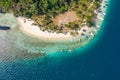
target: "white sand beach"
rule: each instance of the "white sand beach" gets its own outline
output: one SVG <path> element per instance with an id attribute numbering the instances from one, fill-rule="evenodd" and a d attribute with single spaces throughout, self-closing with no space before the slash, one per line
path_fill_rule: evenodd
<path id="1" fill-rule="evenodd" d="M 59 34 L 55 33 L 51 33 L 46 31 L 39 30 L 41 29 L 37 26 L 31 24 L 34 22 L 31 20 L 25 19 L 27 18 L 18 17 L 17 19 L 18 21 L 20 30 L 24 33 L 32 37 L 39 38 L 40 39 L 51 40 L 55 41 L 53 40 L 69 40 L 74 37 L 70 35 L 70 33 L 65 34 L 63 33 L 57 33 Z M 79 32 L 80 35 L 83 31 L 81 30 L 85 29 L 87 31 L 90 29 L 86 26 L 84 27 L 82 27 L 82 28 Z M 26 22 L 23 21 L 27 20 L 26 21 Z"/>
<path id="2" fill-rule="evenodd" d="M 32 25 L 33 21 L 26 19 L 26 22 L 24 22 L 24 20 L 25 18 L 18 17 L 17 19 L 19 23 L 20 27 L 19 25 L 21 31 L 30 36 L 42 39 L 42 38 L 45 39 L 54 39 L 52 40 L 57 39 L 57 40 L 62 39 L 67 39 L 73 37 L 69 34 L 66 34 L 66 35 L 62 33 L 56 34 L 58 33 L 52 33 L 45 31 L 44 32 L 41 30 L 40 29 L 38 26 Z"/>

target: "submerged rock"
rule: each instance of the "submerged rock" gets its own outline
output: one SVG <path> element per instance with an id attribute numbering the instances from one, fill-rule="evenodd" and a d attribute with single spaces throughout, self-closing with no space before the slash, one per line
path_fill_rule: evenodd
<path id="1" fill-rule="evenodd" d="M 0 24 L 0 30 L 10 30 L 10 27 L 8 26 L 1 26 Z"/>

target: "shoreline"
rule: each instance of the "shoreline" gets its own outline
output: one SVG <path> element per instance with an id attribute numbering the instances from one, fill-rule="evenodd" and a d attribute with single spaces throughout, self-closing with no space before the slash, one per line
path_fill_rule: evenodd
<path id="1" fill-rule="evenodd" d="M 58 34 L 54 32 L 55 33 L 51 33 L 47 31 L 45 31 L 39 30 L 41 29 L 37 26 L 31 24 L 35 21 L 33 21 L 22 17 L 18 17 L 17 19 L 19 26 L 20 30 L 25 34 L 29 36 L 43 40 L 57 41 L 64 40 L 69 40 L 78 36 L 74 36 L 70 35 L 70 33 L 65 34 L 63 33 L 58 33 Z M 85 30 L 87 31 L 85 32 L 84 33 L 87 33 L 89 31 L 89 27 L 88 26 L 84 26 L 84 28 L 83 26 L 79 32 L 78 30 L 79 35 L 82 34 L 84 29 Z"/>
<path id="2" fill-rule="evenodd" d="M 99 17 L 105 18 L 104 17 L 105 15 L 101 13 L 105 13 L 107 15 L 105 12 L 105 7 L 102 7 L 100 6 L 98 10 L 104 10 L 101 12 L 97 14 L 101 14 L 101 15 L 97 16 L 95 24 L 95 27 L 91 27 L 93 28 L 89 30 L 91 31 L 89 32 L 93 32 L 91 33 L 88 32 L 86 37 L 81 37 L 84 39 L 81 39 L 80 34 L 77 38 L 70 36 L 73 38 L 68 38 L 62 39 L 64 38 L 54 39 L 52 37 L 52 39 L 48 37 L 49 38 L 45 38 L 44 34 L 42 39 L 41 36 L 38 40 L 38 37 L 37 37 L 32 34 L 26 33 L 28 32 L 23 32 L 21 29 L 20 31 L 21 27 L 22 26 L 18 26 L 18 23 L 15 16 L 14 17 L 12 13 L 8 14 L 9 13 L 3 14 L 0 16 L 4 17 L 0 19 L 4 21 L 3 25 L 8 25 L 10 24 L 10 26 L 13 29 L 8 32 L 7 31 L 3 31 L 0 33 L 0 37 L 2 37 L 3 39 L 3 41 L 8 41 L 8 43 L 11 43 L 9 44 L 15 46 L 15 50 L 18 49 L 22 51 L 27 51 L 29 53 L 44 53 L 48 55 L 48 54 L 52 54 L 52 55 L 56 52 L 62 52 L 66 51 L 68 52 L 72 52 L 72 50 L 76 50 L 78 49 L 82 51 L 86 50 L 88 47 L 89 45 L 89 47 L 93 46 L 96 42 L 101 36 L 103 33 L 103 28 L 105 27 L 101 26 L 101 25 L 105 22 L 98 18 Z M 31 24 L 29 24 L 28 22 L 26 23 L 30 25 L 31 25 L 33 21 L 31 21 Z M 103 6 L 106 4 L 107 3 L 103 3 Z M 12 24 L 9 23 L 8 22 L 9 20 Z M 13 24 L 17 24 L 14 27 Z M 23 23 L 23 27 L 27 27 L 24 25 Z M 24 19 L 20 17 L 18 17 L 21 19 Z M 69 41 L 67 40 L 64 39 L 68 39 L 69 39 Z M 61 41 L 64 40 L 64 43 Z M 102 1 L 106 1 L 108 0 L 104 0 Z M 8 24 L 6 24 L 6 20 L 7 22 Z M 5 17 L 3 16 L 4 14 L 5 16 Z M 101 16 L 102 14 L 104 16 Z M 24 21 L 21 22 L 24 23 Z M 96 36 L 93 35 L 95 34 Z M 5 37 L 5 39 L 3 38 Z M 9 15 L 6 15 L 7 14 Z M 14 21 L 11 21 L 12 20 Z M 2 21 L 1 22 L 2 24 Z M 43 40 L 40 40 L 41 39 Z M 5 48 L 6 50 L 6 47 Z"/>
<path id="3" fill-rule="evenodd" d="M 94 24 L 95 22 L 95 27 L 91 27 L 87 26 L 86 25 L 81 28 L 78 32 L 78 34 L 79 35 L 75 36 L 70 35 L 70 32 L 66 34 L 62 33 L 54 33 L 56 32 L 52 33 L 47 31 L 44 31 L 40 30 L 39 26 L 32 25 L 33 22 L 34 24 L 34 21 L 28 19 L 23 17 L 17 17 L 17 22 L 18 20 L 20 30 L 25 34 L 32 37 L 43 40 L 52 41 L 59 41 L 66 40 L 70 40 L 77 37 L 82 37 L 81 33 L 82 34 L 89 35 L 89 34 L 94 37 L 94 35 L 97 33 L 93 34 L 92 32 L 94 30 L 95 32 L 99 32 L 97 31 L 99 30 L 101 26 L 100 25 L 101 25 L 103 20 L 104 20 L 105 13 L 106 9 L 104 12 L 104 10 L 101 9 L 103 9 L 103 5 L 107 6 L 106 5 L 108 1 L 106 3 L 105 1 L 107 0 L 102 0 L 101 4 L 100 2 L 100 6 L 97 10 L 97 13 L 94 13 L 98 15 L 96 17 Z M 101 22 L 98 24 L 97 20 L 98 20 Z M 103 17 L 98 16 L 101 15 L 102 15 L 103 13 Z M 103 12 L 98 12 L 100 11 L 103 10 L 102 11 Z M 83 31 L 84 29 L 85 31 L 85 32 Z"/>
<path id="4" fill-rule="evenodd" d="M 19 17 L 17 19 L 18 21 L 20 30 L 24 33 L 32 37 L 39 38 L 39 39 L 43 38 L 44 39 L 49 39 L 47 38 L 52 39 L 57 39 L 61 38 L 64 39 L 71 38 L 70 34 L 66 34 L 66 35 L 61 33 L 59 34 L 55 33 L 51 33 L 46 31 L 39 30 L 41 29 L 37 26 L 31 24 L 34 22 L 25 18 Z M 24 22 L 24 19 L 26 19 L 26 22 Z"/>

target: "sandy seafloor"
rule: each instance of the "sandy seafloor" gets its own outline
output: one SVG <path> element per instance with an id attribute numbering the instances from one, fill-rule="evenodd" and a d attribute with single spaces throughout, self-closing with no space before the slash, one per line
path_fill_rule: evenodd
<path id="1" fill-rule="evenodd" d="M 33 38 L 28 36 L 24 34 L 17 28 L 14 28 L 17 24 L 13 24 L 11 23 L 16 23 L 16 21 L 14 17 L 7 15 L 8 16 L 9 16 L 10 22 L 6 22 L 4 19 L 0 24 L 7 23 L 11 24 L 13 26 L 14 29 L 11 29 L 14 31 L 6 31 L 8 32 L 2 31 L 0 33 L 0 64 L 0 80 L 80 80 L 78 79 L 84 80 L 102 80 L 101 78 L 97 79 L 96 78 L 92 79 L 91 78 L 90 76 L 95 77 L 96 75 L 92 70 L 89 77 L 86 67 L 85 69 L 85 64 L 81 61 L 77 63 L 73 60 L 79 60 L 78 58 L 72 59 L 71 63 L 65 61 L 75 57 L 76 56 L 82 56 L 86 51 L 90 52 L 92 48 L 94 48 L 99 41 L 99 40 L 104 34 L 105 24 L 106 26 L 107 15 L 108 13 L 106 13 L 106 16 L 104 22 L 103 22 L 99 31 L 95 37 L 88 43 L 82 47 L 80 47 L 81 43 L 77 42 L 72 42 L 72 43 L 68 41 L 58 42 L 48 42 Z M 63 52 L 55 52 L 61 49 L 67 50 L 71 49 L 75 49 L 71 52 L 67 51 Z M 76 76 L 78 74 L 83 75 L 83 74 L 87 76 L 86 78 L 82 78 L 85 76 L 81 76 L 79 79 L 76 78 L 80 76 Z M 82 58 L 80 58 L 84 60 L 87 59 L 87 55 Z M 102 73 L 102 70 L 94 69 L 99 71 L 99 73 Z M 47 56 L 44 56 L 44 52 L 48 53 L 47 54 Z M 76 65 L 80 63 L 84 65 Z M 74 68 L 78 68 L 79 70 L 75 70 L 76 69 Z M 77 74 L 75 75 L 71 74 L 73 73 Z M 108 12 L 109 12 L 109 7 L 107 11 Z M 2 14 L 0 17 L 3 17 Z M 68 68 L 67 72 L 65 69 L 67 69 Z M 94 63 L 91 64 L 95 65 Z M 81 71 L 81 73 L 78 72 Z M 79 66 L 77 67 L 74 66 Z M 79 68 L 78 67 L 82 67 L 80 68 Z"/>
<path id="2" fill-rule="evenodd" d="M 71 42 L 71 38 L 69 41 L 56 41 L 52 42 L 48 40 L 49 41 L 42 40 L 28 36 L 20 31 L 18 27 L 17 27 L 18 25 L 15 18 L 10 14 L 6 14 L 5 17 L 2 13 L 1 16 L 3 18 L 0 18 L 1 20 L 1 24 L 3 25 L 5 24 L 7 26 L 12 26 L 11 30 L 6 31 L 2 31 L 1 29 L 0 34 L 0 43 L 1 47 L 0 50 L 3 56 L 4 54 L 5 58 L 7 55 L 10 59 L 10 55 L 12 58 L 16 58 L 21 56 L 22 55 L 26 56 L 26 57 L 28 56 L 30 57 L 34 56 L 41 57 L 37 55 L 40 55 L 49 54 L 60 51 L 61 50 L 65 51 L 74 49 L 75 48 L 80 46 L 81 44 L 81 46 L 86 43 L 84 42 L 85 43 L 81 43 L 77 40 L 79 39 L 73 39 L 75 40 Z M 89 39 L 87 40 L 86 41 L 86 42 L 90 40 Z M 85 40 L 84 37 L 83 40 Z M 24 56 L 20 57 L 22 58 Z M 28 55 L 32 55 L 30 56 Z M 10 19 L 12 20 L 9 20 Z"/>
<path id="3" fill-rule="evenodd" d="M 52 41 L 46 39 L 46 40 L 39 39 L 28 36 L 21 31 L 20 30 L 18 26 L 21 26 L 18 23 L 16 18 L 11 14 L 0 14 L 0 24 L 6 26 L 10 26 L 11 28 L 11 30 L 6 31 L 0 30 L 0 45 L 2 45 L 0 49 L 2 58 L 5 57 L 5 59 L 7 58 L 18 59 L 20 58 L 25 59 L 23 58 L 28 59 L 31 57 L 32 58 L 38 58 L 42 56 L 43 55 L 47 55 L 58 52 L 70 52 L 76 48 L 81 48 L 88 44 L 93 38 L 93 36 L 89 33 L 85 36 L 81 36 L 80 34 L 80 37 L 73 37 L 72 39 L 68 40 Z M 91 29 L 91 32 L 96 35 L 97 33 L 97 29 L 99 32 L 99 28 L 97 27 L 93 27 L 93 29 Z M 102 22 L 99 18 L 96 23 L 96 25 L 101 26 Z M 101 12 L 98 16 L 99 17 L 104 18 L 104 16 Z M 102 11 L 103 12 L 105 13 L 106 7 L 104 8 L 103 6 Z M 103 5 L 106 5 L 106 3 L 103 3 Z M 95 28 L 96 30 L 96 31 L 94 30 Z M 78 40 L 81 39 L 81 41 Z"/>

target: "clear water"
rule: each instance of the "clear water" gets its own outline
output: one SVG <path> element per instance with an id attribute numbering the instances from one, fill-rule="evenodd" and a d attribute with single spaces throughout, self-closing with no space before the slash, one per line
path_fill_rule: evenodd
<path id="1" fill-rule="evenodd" d="M 100 20 L 96 21 L 98 22 L 97 24 L 101 25 L 101 27 L 99 31 L 95 37 L 90 41 L 83 43 L 79 43 L 78 41 L 70 43 L 72 42 L 70 41 L 56 42 L 50 42 L 44 41 L 37 39 L 31 37 L 24 34 L 18 29 L 17 24 L 11 24 L 11 22 L 5 22 L 9 19 L 5 20 L 5 19 L 4 15 L 0 16 L 0 20 L 1 24 L 7 25 L 12 25 L 12 31 L 0 31 L 0 75 L 0 80 L 103 80 L 107 80 L 107 78 L 105 79 L 104 74 L 109 74 L 104 72 L 108 69 L 103 67 L 108 67 L 107 66 L 107 64 L 104 66 L 105 62 L 104 59 L 105 61 L 104 57 L 108 59 L 109 58 L 107 58 L 110 55 L 106 55 L 107 57 L 105 57 L 104 51 L 103 50 L 107 48 L 103 47 L 104 45 L 103 46 L 99 48 L 99 46 L 103 44 L 102 42 L 98 45 L 99 41 L 100 43 L 101 36 L 103 36 L 106 23 L 106 18 L 102 25 Z M 5 16 L 11 16 L 11 17 L 9 21 L 16 23 L 16 19 L 11 15 L 9 14 Z M 61 49 L 67 50 L 63 52 L 57 52 Z M 75 49 L 71 52 L 69 52 L 68 49 Z M 1 20 L 4 20 L 2 23 Z M 106 71 L 106 72 L 110 72 L 108 71 L 110 70 Z M 106 11 L 109 12 L 109 10 Z M 93 47 L 93 52 L 92 50 Z M 45 51 L 45 55 L 44 53 Z"/>
<path id="2" fill-rule="evenodd" d="M 92 41 L 93 37 L 94 36 L 91 36 L 88 32 L 88 35 L 86 35 L 90 38 L 86 39 L 83 35 L 83 37 L 75 37 L 71 40 L 70 38 L 70 40 L 58 41 L 54 41 L 54 42 L 37 39 L 26 35 L 20 31 L 18 26 L 19 26 L 16 19 L 13 15 L 8 13 L 9 14 L 0 14 L 0 25 L 9 26 L 11 27 L 11 30 L 7 31 L 4 31 L 0 30 L 0 46 L 1 44 L 0 52 L 3 59 L 3 55 L 6 59 L 7 57 L 9 58 L 16 59 L 23 58 L 21 59 L 28 58 L 37 58 L 54 53 L 61 52 L 62 50 L 63 54 L 65 52 L 70 52 L 76 48 L 78 48 L 82 49 L 82 47 L 89 46 L 86 44 L 91 44 L 93 40 Z M 98 34 L 97 31 L 98 30 L 100 29 L 96 27 L 95 27 L 90 31 L 94 34 Z M 96 25 L 101 26 L 102 22 L 102 20 L 98 19 L 97 18 Z M 100 14 L 99 12 L 98 17 L 100 17 L 104 19 L 104 15 L 101 13 Z M 106 7 L 103 7 L 102 10 L 104 12 L 106 11 Z M 83 42 L 79 42 L 79 39 L 83 40 L 81 41 Z M 100 28 L 101 30 L 99 31 L 102 31 L 102 27 Z M 107 3 L 102 3 L 105 4 Z M 96 36 L 99 37 L 101 36 Z M 104 0 L 106 1 L 108 0 Z M 97 30 L 94 30 L 95 29 Z"/>
<path id="3" fill-rule="evenodd" d="M 32 57 L 38 56 L 36 57 L 41 57 L 42 55 L 46 55 L 51 53 L 60 52 L 61 50 L 64 51 L 70 51 L 76 48 L 84 46 L 85 44 L 89 42 L 92 38 L 92 36 L 91 35 L 87 35 L 90 37 L 87 39 L 83 36 L 84 37 L 74 37 L 71 42 L 71 40 L 57 41 L 54 42 L 37 39 L 26 35 L 20 31 L 18 26 L 19 26 L 15 17 L 11 14 L 0 14 L 0 25 L 9 26 L 11 27 L 11 30 L 7 31 L 0 30 L 0 39 L 1 49 L 1 53 L 4 55 L 8 55 L 6 56 L 10 55 L 13 59 L 21 56 L 21 57 L 26 56 L 25 58 L 29 57 L 27 56 L 31 57 L 34 56 Z M 82 42 L 79 42 L 79 38 L 81 38 Z M 91 29 L 91 33 L 93 30 L 94 29 Z M 96 32 L 93 33 L 96 34 Z"/>

